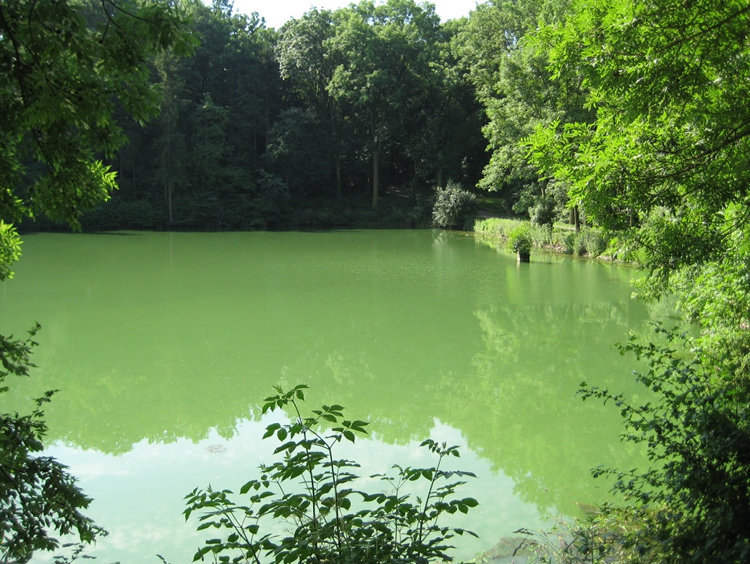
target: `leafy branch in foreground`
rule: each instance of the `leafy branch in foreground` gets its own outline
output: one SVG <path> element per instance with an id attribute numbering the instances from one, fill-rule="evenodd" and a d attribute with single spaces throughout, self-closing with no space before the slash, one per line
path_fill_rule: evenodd
<path id="1" fill-rule="evenodd" d="M 633 337 L 621 350 L 647 362 L 648 370 L 637 374 L 637 380 L 650 391 L 649 401 L 635 402 L 610 390 L 583 385 L 582 396 L 615 404 L 625 423 L 624 441 L 645 446 L 651 465 L 647 470 L 596 469 L 595 475 L 607 474 L 615 478 L 614 491 L 624 495 L 629 507 L 604 506 L 587 520 L 578 523 L 571 531 L 573 540 L 565 554 L 555 553 L 555 562 L 745 562 L 750 556 L 750 424 L 747 387 L 739 384 L 726 364 L 707 362 L 708 356 L 700 348 L 688 352 L 689 339 L 657 325 L 657 332 L 665 337 L 666 344 L 645 343 Z"/>
<path id="2" fill-rule="evenodd" d="M 60 535 L 77 534 L 83 544 L 89 544 L 105 532 L 80 512 L 91 502 L 79 488 L 65 466 L 49 456 L 36 456 L 44 449 L 43 439 L 47 431 L 43 408 L 56 392 L 48 391 L 34 401 L 36 406 L 30 414 L 0 413 L 0 562 L 27 562 L 37 550 L 50 551 L 59 548 L 60 542 L 52 536 L 53 532 Z M 29 332 L 28 338 L 21 340 L 0 336 L 0 395 L 9 390 L 6 380 L 9 375 L 27 377 L 33 365 L 29 359 L 36 344 L 34 338 L 40 327 L 37 323 Z"/>
<path id="3" fill-rule="evenodd" d="M 276 388 L 277 394 L 264 400 L 263 412 L 290 407 L 295 415 L 289 424 L 271 423 L 262 438 L 275 437 L 280 443 L 273 453 L 284 459 L 260 467 L 261 477 L 243 484 L 239 494 L 248 498 L 246 504 L 235 503 L 231 490 L 196 489 L 186 496 L 185 520 L 195 513 L 200 513 L 198 530 L 217 529 L 222 537 L 207 540 L 194 556 L 194 561 L 204 560 L 207 555 L 220 562 L 370 562 L 427 562 L 434 559 L 450 560 L 448 541 L 457 534 L 476 534 L 463 529 L 440 526 L 438 522 L 443 514 L 466 513 L 479 502 L 472 498 L 458 498 L 455 493 L 465 477 L 475 477 L 470 472 L 441 469 L 445 457 L 459 456 L 458 447 L 426 440 L 421 444 L 437 456 L 436 466 L 429 468 L 393 467 L 394 473 L 373 475 L 386 490 L 372 493 L 357 489 L 359 463 L 334 456 L 335 445 L 345 440 L 355 443 L 357 436 L 366 435 L 367 421 L 345 419 L 341 405 L 325 405 L 304 417 L 299 409 L 307 386 L 299 385 L 288 391 Z M 415 497 L 404 490 L 418 482 L 424 486 L 425 495 Z"/>

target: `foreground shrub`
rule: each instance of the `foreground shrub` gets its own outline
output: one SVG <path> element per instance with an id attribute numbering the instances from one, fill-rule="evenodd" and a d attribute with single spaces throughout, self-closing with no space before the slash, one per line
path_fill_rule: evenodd
<path id="1" fill-rule="evenodd" d="M 357 489 L 356 461 L 335 458 L 333 449 L 343 440 L 355 442 L 357 435 L 364 435 L 367 422 L 343 419 L 343 406 L 324 406 L 304 418 L 299 410 L 306 386 L 299 386 L 285 392 L 277 387 L 277 395 L 266 398 L 262 412 L 290 407 L 295 415 L 290 424 L 270 423 L 263 438 L 275 437 L 281 443 L 274 452 L 284 459 L 261 467 L 261 476 L 244 484 L 239 493 L 247 498 L 243 505 L 235 502 L 231 490 L 197 489 L 186 496 L 187 508 L 184 512 L 186 519 L 193 513 L 200 513 L 198 530 L 216 528 L 223 537 L 210 539 L 195 555 L 194 560 L 202 560 L 207 554 L 217 561 L 260 562 L 264 556 L 274 562 L 378 562 L 424 562 L 449 559 L 448 551 L 453 547 L 448 542 L 454 535 L 473 532 L 437 525 L 441 516 L 458 512 L 465 513 L 478 504 L 474 498 L 457 498 L 454 494 L 464 478 L 475 476 L 469 472 L 442 470 L 441 465 L 446 457 L 459 457 L 458 448 L 426 440 L 421 444 L 437 456 L 436 466 L 431 468 L 394 467 L 393 475 L 376 475 L 385 491 L 368 492 Z M 424 496 L 415 498 L 404 492 L 406 486 L 424 483 Z M 273 534 L 274 522 L 283 524 L 281 530 L 291 530 L 287 536 L 279 537 Z M 330 429 L 323 429 L 323 423 L 332 425 Z"/>
<path id="2" fill-rule="evenodd" d="M 433 226 L 442 228 L 469 229 L 473 220 L 477 203 L 476 196 L 469 192 L 463 189 L 457 183 L 449 182 L 445 188 L 437 188 L 432 214 Z"/>
<path id="3" fill-rule="evenodd" d="M 644 472 L 598 469 L 595 474 L 613 475 L 616 479 L 614 489 L 642 511 L 640 516 L 647 516 L 648 525 L 629 537 L 641 548 L 651 545 L 650 560 L 665 562 L 747 562 L 750 558 L 750 425 L 747 382 L 736 384 L 720 365 L 703 362 L 705 355 L 697 349 L 686 359 L 687 339 L 657 326 L 657 333 L 664 336 L 666 344 L 643 343 L 633 339 L 621 349 L 648 363 L 648 371 L 637 375 L 637 379 L 655 396 L 655 400 L 637 404 L 606 389 L 584 386 L 583 396 L 613 403 L 620 411 L 626 426 L 624 440 L 645 446 L 653 467 Z"/>
<path id="4" fill-rule="evenodd" d="M 28 562 L 36 551 L 56 551 L 62 543 L 55 537 L 76 534 L 82 543 L 88 544 L 106 533 L 82 513 L 92 501 L 81 490 L 65 465 L 43 454 L 47 426 L 43 407 L 50 402 L 55 391 L 48 391 L 34 401 L 35 406 L 31 413 L 22 415 L 17 412 L 0 412 L 0 563 Z M 37 323 L 30 331 L 28 338 L 21 340 L 0 335 L 0 395 L 8 392 L 11 384 L 8 377 L 28 377 L 32 368 L 31 355 L 37 344 L 33 339 L 40 327 Z"/>

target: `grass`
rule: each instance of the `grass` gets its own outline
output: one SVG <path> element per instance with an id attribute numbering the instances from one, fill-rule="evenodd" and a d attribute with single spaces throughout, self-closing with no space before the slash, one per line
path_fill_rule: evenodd
<path id="1" fill-rule="evenodd" d="M 544 249 L 579 256 L 612 260 L 620 260 L 628 262 L 637 262 L 637 253 L 633 249 L 633 242 L 616 233 L 607 233 L 601 230 L 589 227 L 584 227 L 577 233 L 572 225 L 557 222 L 553 227 L 536 225 L 522 220 L 493 217 L 485 219 L 477 219 L 474 224 L 473 231 L 483 236 L 495 237 L 507 240 L 513 230 L 524 224 L 528 224 L 533 247 L 539 249 Z"/>

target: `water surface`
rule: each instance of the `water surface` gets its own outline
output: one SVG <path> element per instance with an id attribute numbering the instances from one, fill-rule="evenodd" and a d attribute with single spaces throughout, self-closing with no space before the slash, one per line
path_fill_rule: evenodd
<path id="1" fill-rule="evenodd" d="M 33 379 L 11 390 L 9 400 L 21 408 L 47 388 L 61 389 L 47 411 L 49 452 L 70 467 L 94 502 L 88 513 L 111 534 L 91 552 L 106 562 L 157 562 L 157 552 L 174 564 L 191 560 L 199 540 L 181 516 L 183 496 L 195 486 L 239 488 L 270 455 L 274 444 L 260 440 L 265 423 L 282 415 L 261 418 L 259 407 L 274 385 L 309 384 L 308 406 L 339 402 L 351 417 L 371 421 L 371 435 L 358 450 L 345 452 L 364 464 L 363 474 L 382 471 L 394 463 L 412 465 L 432 463 L 417 445 L 427 436 L 463 446 L 462 457 L 454 463 L 479 475 L 466 491 L 482 504 L 459 524 L 477 531 L 482 539 L 461 544 L 457 557 L 469 558 L 521 527 L 539 528 L 555 515 L 573 515 L 607 497 L 608 484 L 590 478 L 589 469 L 602 463 L 629 468 L 641 459 L 617 439 L 621 429 L 615 410 L 575 398 L 581 380 L 635 394 L 629 361 L 612 346 L 645 325 L 649 312 L 630 297 L 632 270 L 614 265 L 537 255 L 526 265 L 462 233 L 423 231 L 348 231 L 319 233 L 125 233 L 94 235 L 39 234 L 26 236 L 15 278 L 0 286 L 0 332 L 20 334 L 36 320 L 42 323 Z"/>

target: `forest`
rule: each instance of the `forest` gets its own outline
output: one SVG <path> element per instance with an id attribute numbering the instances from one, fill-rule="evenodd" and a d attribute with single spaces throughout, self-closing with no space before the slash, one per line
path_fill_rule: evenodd
<path id="1" fill-rule="evenodd" d="M 450 44 L 459 32 L 458 22 L 441 23 L 433 7 L 412 2 L 362 3 L 334 11 L 314 9 L 276 30 L 267 28 L 260 15 L 235 14 L 229 2 L 216 2 L 208 7 L 197 1 L 182 5 L 197 45 L 189 58 L 163 52 L 150 62 L 150 81 L 162 94 L 158 117 L 144 126 L 124 118 L 122 128 L 128 142 L 108 163 L 117 174 L 119 187 L 108 204 L 81 218 L 85 229 L 185 229 L 202 230 L 311 228 L 383 223 L 401 227 L 429 224 L 432 189 L 450 179 L 468 187 L 476 184 L 486 159 L 482 133 L 483 114 L 471 84 Z"/>
<path id="2" fill-rule="evenodd" d="M 650 368 L 638 377 L 661 401 L 637 405 L 606 390 L 584 387 L 583 396 L 612 404 L 623 414 L 623 440 L 645 445 L 654 465 L 646 470 L 609 469 L 628 503 L 606 508 L 572 530 L 571 561 L 742 562 L 750 558 L 750 180 L 750 5 L 744 0 L 643 0 L 487 0 L 464 19 L 441 23 L 432 5 L 411 0 L 365 1 L 334 11 L 313 9 L 277 30 L 266 28 L 261 14 L 238 15 L 227 2 L 108 0 L 101 2 L 8 0 L 0 6 L 0 277 L 12 277 L 12 264 L 21 254 L 19 230 L 58 229 L 61 224 L 77 229 L 234 230 L 370 226 L 429 227 L 439 188 L 452 191 L 458 206 L 467 192 L 498 214 L 546 226 L 558 222 L 597 227 L 634 254 L 643 274 L 637 292 L 646 300 L 672 295 L 695 331 L 681 337 L 664 328 L 665 344 L 633 339 L 622 351 L 644 359 Z M 83 540 L 93 540 L 97 530 L 78 512 L 88 501 L 55 462 L 36 458 L 44 431 L 42 405 L 32 415 L 2 414 L 1 550 L 4 557 L 20 558 L 55 545 L 49 534 L 78 530 Z M 29 373 L 33 333 L 26 341 L 2 337 L 0 380 Z M 40 522 L 28 508 L 48 511 Z M 46 500 L 50 485 L 60 493 Z"/>

